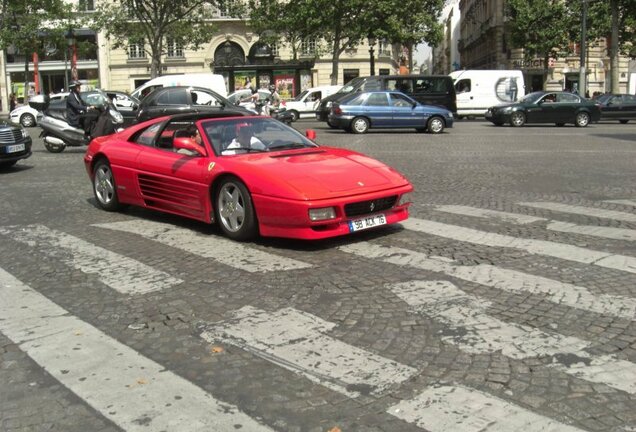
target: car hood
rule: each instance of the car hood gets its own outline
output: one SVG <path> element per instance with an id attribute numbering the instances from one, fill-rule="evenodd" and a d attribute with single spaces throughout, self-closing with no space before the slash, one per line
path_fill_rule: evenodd
<path id="1" fill-rule="evenodd" d="M 248 175 L 254 176 L 250 182 L 252 192 L 267 195 L 291 199 L 315 200 L 360 194 L 399 187 L 409 184 L 408 180 L 395 170 L 376 160 L 361 154 L 342 149 L 319 147 L 319 148 L 271 153 L 263 153 L 238 156 L 249 163 Z"/>
<path id="2" fill-rule="evenodd" d="M 8 127 L 15 128 L 16 126 L 16 125 L 12 123 L 5 119 L 0 119 L 0 127 L 5 128 L 3 127 Z"/>

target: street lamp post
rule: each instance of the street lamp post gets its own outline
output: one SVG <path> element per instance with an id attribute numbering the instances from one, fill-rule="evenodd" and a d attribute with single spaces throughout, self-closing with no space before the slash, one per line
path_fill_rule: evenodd
<path id="1" fill-rule="evenodd" d="M 579 86 L 579 94 L 584 97 L 586 94 L 587 83 L 586 82 L 586 34 L 587 30 L 586 26 L 587 16 L 587 10 L 588 0 L 582 0 L 582 8 L 581 31 L 580 54 Z"/>
<path id="2" fill-rule="evenodd" d="M 78 80 L 77 63 L 76 41 L 75 36 L 74 30 L 70 27 L 69 30 L 65 33 L 65 37 L 67 41 L 67 46 L 71 53 L 70 59 L 71 63 L 71 80 Z M 66 74 L 66 65 L 65 67 L 65 76 Z"/>
<path id="3" fill-rule="evenodd" d="M 368 37 L 369 50 L 370 58 L 370 74 L 371 76 L 375 75 L 375 66 L 374 51 L 374 47 L 376 43 L 376 38 L 369 36 L 371 37 Z"/>

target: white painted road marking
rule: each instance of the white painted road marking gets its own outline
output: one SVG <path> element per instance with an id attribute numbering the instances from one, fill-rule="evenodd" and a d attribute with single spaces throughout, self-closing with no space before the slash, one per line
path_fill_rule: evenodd
<path id="1" fill-rule="evenodd" d="M 527 292 L 533 294 L 545 295 L 547 300 L 558 304 L 596 313 L 632 320 L 636 319 L 636 299 L 627 297 L 604 294 L 593 294 L 583 287 L 517 271 L 484 264 L 472 266 L 455 265 L 447 262 L 431 258 L 424 254 L 406 249 L 394 247 L 386 247 L 366 242 L 362 242 L 339 247 L 342 251 L 370 259 L 377 259 L 400 266 L 408 266 L 428 271 L 441 273 L 464 280 L 510 292 Z"/>
<path id="2" fill-rule="evenodd" d="M 234 312 L 232 318 L 210 325 L 201 337 L 210 342 L 220 342 L 234 345 L 302 376 L 314 382 L 351 397 L 369 393 L 376 395 L 381 394 L 391 386 L 402 382 L 417 373 L 415 369 L 342 342 L 324 334 L 335 327 L 334 323 L 327 322 L 316 316 L 290 308 L 286 308 L 273 312 L 267 312 L 250 306 L 246 306 Z"/>
<path id="3" fill-rule="evenodd" d="M 617 204 L 633 206 L 636 207 L 636 200 L 622 199 L 618 199 L 620 200 L 605 200 L 604 202 Z"/>
<path id="4" fill-rule="evenodd" d="M 419 280 L 388 286 L 392 291 L 416 311 L 441 321 L 452 329 L 463 329 L 465 333 L 441 337 L 445 342 L 454 344 L 463 351 L 474 354 L 491 353 L 501 351 L 503 355 L 519 360 L 530 357 L 553 356 L 553 362 L 550 366 L 582 379 L 607 386 L 633 394 L 636 393 L 636 365 L 628 361 L 620 360 L 613 356 L 594 357 L 582 350 L 591 346 L 590 342 L 574 337 L 561 335 L 557 333 L 547 333 L 532 327 L 502 321 L 486 314 L 490 303 L 467 294 L 448 281 L 423 281 Z"/>
<path id="5" fill-rule="evenodd" d="M 39 251 L 85 273 L 98 275 L 100 280 L 105 284 L 119 292 L 132 295 L 142 294 L 169 288 L 184 281 L 135 260 L 102 248 L 71 235 L 39 225 L 0 227 L 0 233 L 33 247 L 37 247 Z"/>
<path id="6" fill-rule="evenodd" d="M 103 333 L 98 329 L 79 319 L 27 286 L 0 268 L 0 331 L 15 343 L 36 362 L 56 379 L 91 406 L 122 429 L 131 432 L 164 431 L 169 432 L 198 431 L 202 432 L 235 430 L 260 432 L 272 430 L 258 423 L 232 405 L 220 402 L 198 387 Z"/>
<path id="7" fill-rule="evenodd" d="M 636 222 L 636 214 L 611 210 L 580 206 L 557 203 L 549 202 L 522 202 L 518 205 L 524 206 L 549 210 L 552 211 L 566 213 L 582 215 L 600 218 L 605 218 L 628 222 Z"/>
<path id="8" fill-rule="evenodd" d="M 449 213 L 482 218 L 489 218 L 498 219 L 505 222 L 513 222 L 519 224 L 528 224 L 540 221 L 544 221 L 547 219 L 544 218 L 513 213 L 479 208 L 459 205 L 435 205 L 435 210 Z"/>
<path id="9" fill-rule="evenodd" d="M 490 303 L 465 293 L 448 281 L 427 281 L 423 280 L 396 284 L 388 286 L 393 292 L 416 311 L 436 319 L 453 328 L 464 328 L 467 333 L 454 336 L 443 336 L 442 340 L 456 345 L 466 352 L 477 354 L 501 351 L 503 355 L 516 359 L 553 355 L 557 353 L 578 353 L 591 344 L 574 337 L 569 337 L 558 334 L 550 334 L 528 326 L 504 322 L 487 314 Z"/>
<path id="10" fill-rule="evenodd" d="M 546 229 L 561 232 L 579 234 L 611 239 L 621 240 L 636 241 L 636 230 L 611 227 L 597 226 L 584 226 L 563 222 L 555 222 L 557 221 L 549 223 L 546 227 Z"/>
<path id="11" fill-rule="evenodd" d="M 455 225 L 451 225 L 428 220 L 412 218 L 400 223 L 407 229 L 428 234 L 465 242 L 481 245 L 494 247 L 515 248 L 533 254 L 548 256 L 571 261 L 589 264 L 636 274 L 636 257 L 622 255 L 592 250 L 571 245 L 544 240 L 528 239 L 482 231 Z"/>
<path id="12" fill-rule="evenodd" d="M 266 272 L 292 270 L 313 267 L 307 263 L 258 250 L 233 241 L 215 236 L 202 236 L 193 231 L 168 224 L 150 221 L 135 220 L 121 222 L 97 224 L 91 226 L 135 234 L 202 257 L 211 259 L 234 268 L 250 272 Z"/>
<path id="13" fill-rule="evenodd" d="M 551 221 L 547 224 L 546 229 L 554 231 L 586 235 L 604 238 L 622 240 L 636 241 L 636 230 L 610 227 L 579 225 L 557 221 Z M 464 206 L 454 205 L 435 206 L 436 210 L 459 215 L 490 219 L 495 219 L 518 224 L 525 224 L 540 221 L 548 221 L 547 219 L 513 213 Z"/>
<path id="14" fill-rule="evenodd" d="M 462 386 L 437 386 L 430 387 L 411 400 L 405 400 L 389 408 L 387 412 L 407 422 L 414 424 L 431 432 L 446 432 L 450 431 L 475 432 L 581 432 L 581 430 L 537 414 L 499 398 L 480 391 Z"/>

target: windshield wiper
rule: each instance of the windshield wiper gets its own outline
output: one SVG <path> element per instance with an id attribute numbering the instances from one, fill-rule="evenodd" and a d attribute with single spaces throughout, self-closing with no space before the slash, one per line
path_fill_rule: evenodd
<path id="1" fill-rule="evenodd" d="M 287 143 L 283 144 L 279 144 L 272 146 L 268 147 L 270 151 L 275 150 L 288 149 L 292 149 L 303 148 L 307 147 L 305 144 L 301 143 Z"/>
<path id="2" fill-rule="evenodd" d="M 265 149 L 261 149 L 249 147 L 233 147 L 229 148 L 223 149 L 221 153 L 227 155 L 240 154 L 238 153 L 224 153 L 227 152 L 233 151 L 237 150 L 240 150 L 248 152 L 262 152 L 266 151 Z"/>

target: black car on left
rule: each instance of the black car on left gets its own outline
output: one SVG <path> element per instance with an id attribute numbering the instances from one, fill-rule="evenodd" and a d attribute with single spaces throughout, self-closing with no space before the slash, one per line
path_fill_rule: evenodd
<path id="1" fill-rule="evenodd" d="M 18 160 L 27 158 L 31 156 L 32 139 L 25 128 L 20 125 L 13 124 L 6 120 L 0 118 L 0 168 L 5 168 L 13 166 Z"/>
<path id="2" fill-rule="evenodd" d="M 591 122 L 598 122 L 601 114 L 599 106 L 595 101 L 591 101 L 577 94 L 561 91 L 540 91 L 528 94 L 516 103 L 493 106 L 486 111 L 485 118 L 498 126 L 508 123 L 512 126 L 518 127 L 528 123 L 553 123 L 560 126 L 570 123 L 580 127 L 585 127 Z"/>

